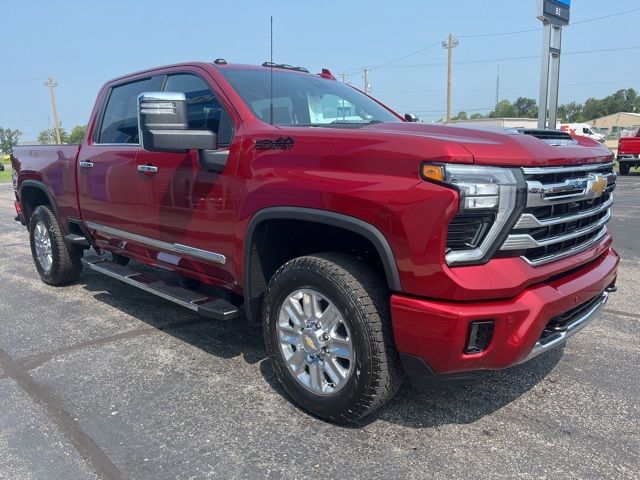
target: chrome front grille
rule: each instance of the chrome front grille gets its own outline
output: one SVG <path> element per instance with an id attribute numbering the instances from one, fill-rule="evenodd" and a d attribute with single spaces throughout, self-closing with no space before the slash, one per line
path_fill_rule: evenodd
<path id="1" fill-rule="evenodd" d="M 574 254 L 596 244 L 606 233 L 606 223 L 610 220 L 616 177 L 612 163 L 602 164 L 562 167 L 523 168 L 527 189 L 526 207 L 502 245 L 500 250 L 506 253 L 518 253 L 532 265 L 539 265 Z"/>

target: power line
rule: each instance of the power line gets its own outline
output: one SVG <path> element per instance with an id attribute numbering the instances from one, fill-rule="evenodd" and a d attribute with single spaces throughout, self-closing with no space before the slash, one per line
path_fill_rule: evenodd
<path id="1" fill-rule="evenodd" d="M 483 63 L 500 62 L 529 59 L 539 59 L 541 55 L 530 55 L 526 56 L 506 57 L 498 58 L 462 61 L 456 62 L 456 65 L 473 64 Z M 613 52 L 636 50 L 640 49 L 640 46 L 632 46 L 630 47 L 623 47 L 603 49 L 593 50 L 588 50 L 568 52 L 563 52 L 563 56 L 572 55 L 577 55 L 594 53 Z M 414 64 L 396 65 L 392 67 L 383 67 L 386 68 L 417 68 L 435 66 L 443 66 L 448 64 L 445 62 L 434 62 L 436 63 L 422 64 Z"/>
<path id="2" fill-rule="evenodd" d="M 599 20 L 606 19 L 635 12 L 640 11 L 640 7 L 629 10 L 615 13 L 599 17 L 596 17 L 575 22 L 571 22 L 570 26 L 580 24 L 587 23 Z"/>
<path id="3" fill-rule="evenodd" d="M 538 32 L 542 30 L 541 28 L 532 28 L 530 29 L 526 29 L 514 31 L 478 34 L 458 35 L 457 38 L 482 38 L 502 36 L 521 34 L 525 33 Z M 426 46 L 416 51 L 401 57 L 389 61 L 379 65 L 370 66 L 371 69 L 383 68 L 389 66 L 389 65 L 423 52 L 440 44 L 442 42 L 434 42 L 434 43 Z M 597 21 L 640 11 L 640 7 L 636 8 L 611 14 L 587 19 L 570 23 L 572 26 Z M 360 70 L 363 67 L 358 67 L 342 71 L 350 73 Z"/>
<path id="4" fill-rule="evenodd" d="M 561 86 L 565 87 L 589 85 L 612 84 L 628 84 L 636 82 L 640 82 L 640 79 L 627 79 L 625 80 L 616 80 L 589 82 L 582 82 L 562 83 Z M 443 93 L 445 89 L 423 89 L 419 90 L 379 90 L 378 94 L 401 93 Z M 456 89 L 457 92 L 483 92 L 494 91 L 496 87 L 487 87 L 485 88 L 468 88 Z M 537 88 L 539 85 L 521 85 L 519 86 L 512 86 L 508 87 L 500 86 L 500 91 L 507 90 L 519 90 Z"/>
<path id="5" fill-rule="evenodd" d="M 459 38 L 481 38 L 501 36 L 513 35 L 525 33 L 538 32 L 542 30 L 541 28 L 532 28 L 532 29 L 504 32 L 494 33 L 478 34 L 464 35 L 460 35 Z"/>
<path id="6" fill-rule="evenodd" d="M 0 83 L 4 84 L 7 83 L 24 83 L 29 82 L 46 80 L 46 77 L 40 77 L 38 78 L 21 79 L 9 80 L 0 80 Z"/>
<path id="7" fill-rule="evenodd" d="M 480 34 L 463 35 L 459 35 L 459 38 L 482 38 L 513 35 L 542 31 L 542 28 L 532 28 L 521 30 L 504 32 Z M 597 21 L 640 11 L 640 7 L 603 16 L 591 18 L 579 21 L 573 22 L 569 25 L 569 27 L 581 24 Z"/>

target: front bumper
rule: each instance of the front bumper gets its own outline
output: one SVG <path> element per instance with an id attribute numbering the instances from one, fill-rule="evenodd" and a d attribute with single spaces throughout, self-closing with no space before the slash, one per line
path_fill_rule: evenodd
<path id="1" fill-rule="evenodd" d="M 606 289 L 615 283 L 619 257 L 613 249 L 609 248 L 592 263 L 566 275 L 532 286 L 513 299 L 467 303 L 461 302 L 445 302 L 395 295 L 391 299 L 392 320 L 396 345 L 408 375 L 413 382 L 420 384 L 451 380 L 465 381 L 478 377 L 483 371 L 500 369 L 524 362 L 561 344 L 587 324 L 603 306 L 607 298 Z M 492 320 L 494 324 L 493 336 L 487 348 L 480 353 L 465 354 L 470 322 Z M 541 337 L 550 320 L 566 313 L 583 304 L 589 306 L 571 321 L 566 331 Z"/>

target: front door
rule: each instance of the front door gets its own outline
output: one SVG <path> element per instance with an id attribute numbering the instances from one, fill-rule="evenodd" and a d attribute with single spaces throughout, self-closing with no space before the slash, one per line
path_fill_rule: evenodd
<path id="1" fill-rule="evenodd" d="M 140 148 L 138 142 L 137 95 L 146 91 L 160 90 L 164 77 L 156 76 L 112 87 L 106 97 L 106 104 L 99 119 L 93 137 L 81 150 L 77 168 L 78 194 L 82 218 L 99 242 L 120 243 L 123 239 L 123 232 L 129 233 L 136 232 L 138 227 L 137 208 L 139 196 L 136 184 L 136 156 Z"/>
<path id="2" fill-rule="evenodd" d="M 229 117 L 209 85 L 200 76 L 190 73 L 177 73 L 168 76 L 164 88 L 165 92 L 183 92 L 187 100 L 189 129 L 206 128 L 218 133 L 219 149 L 230 149 L 230 155 L 226 170 L 221 174 L 204 171 L 199 166 L 197 150 L 184 153 L 150 152 L 140 150 L 136 156 L 136 170 L 139 200 L 138 205 L 139 234 L 154 240 L 148 253 L 158 260 L 219 279 L 223 283 L 232 283 L 231 258 L 233 249 L 234 199 L 232 190 L 236 148 L 230 148 L 233 137 L 233 126 Z"/>

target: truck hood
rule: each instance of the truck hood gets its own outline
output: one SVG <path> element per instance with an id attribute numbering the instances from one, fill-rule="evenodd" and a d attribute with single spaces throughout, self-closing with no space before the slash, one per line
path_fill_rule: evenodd
<path id="1" fill-rule="evenodd" d="M 496 128 L 474 128 L 403 122 L 401 123 L 384 123 L 372 125 L 360 131 L 374 131 L 383 136 L 389 141 L 395 139 L 399 142 L 414 141 L 417 148 L 428 149 L 430 143 L 452 142 L 459 145 L 469 152 L 474 164 L 509 166 L 552 166 L 597 163 L 612 161 L 614 155 L 608 148 L 594 140 L 584 137 L 575 137 L 571 143 L 562 145 L 548 143 L 532 134 L 526 134 L 516 129 Z M 548 132 L 536 132 L 543 135 Z"/>

